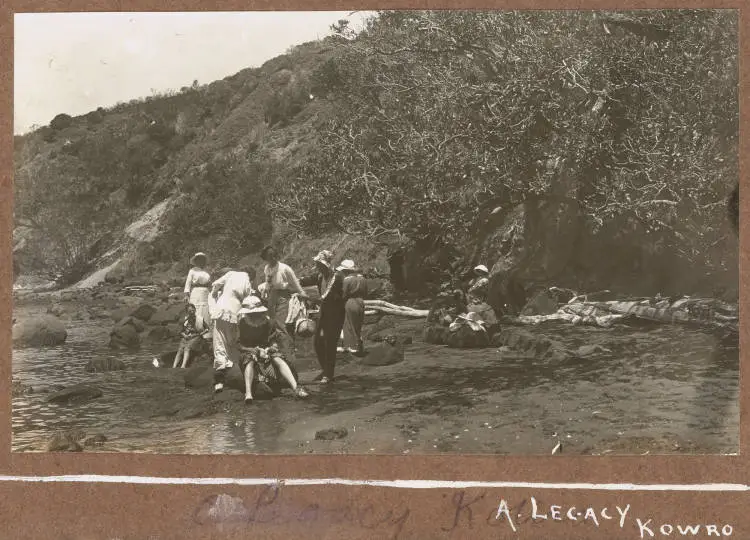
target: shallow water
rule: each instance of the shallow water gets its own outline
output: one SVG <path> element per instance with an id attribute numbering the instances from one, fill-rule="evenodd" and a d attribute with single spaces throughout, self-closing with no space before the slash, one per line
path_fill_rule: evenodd
<path id="1" fill-rule="evenodd" d="M 79 428 L 90 434 L 103 433 L 109 440 L 99 451 L 178 453 L 290 453 L 307 452 L 316 427 L 358 422 L 360 432 L 367 430 L 368 441 L 347 451 L 403 452 L 549 453 L 551 437 L 563 438 L 580 453 L 622 436 L 657 438 L 667 436 L 690 442 L 702 453 L 730 453 L 738 451 L 739 419 L 737 350 L 719 349 L 713 336 L 667 324 L 651 330 L 620 328 L 545 327 L 541 330 L 572 348 L 585 344 L 599 344 L 611 350 L 590 357 L 556 364 L 490 349 L 464 352 L 420 343 L 408 346 L 404 363 L 383 367 L 366 367 L 352 361 L 342 363 L 336 385 L 328 390 L 310 386 L 313 395 L 305 402 L 288 395 L 244 409 L 231 402 L 216 415 L 198 418 L 156 417 L 151 404 L 173 397 L 188 404 L 192 390 L 185 389 L 180 370 L 152 368 L 148 361 L 165 347 L 134 352 L 111 351 L 107 346 L 109 328 L 96 321 L 71 325 L 66 345 L 47 349 L 27 349 L 13 352 L 13 379 L 34 388 L 33 394 L 13 398 L 13 451 L 43 450 L 54 431 Z M 42 389 L 84 383 L 99 387 L 105 395 L 81 405 L 48 404 Z M 127 362 L 127 371 L 91 374 L 83 370 L 89 359 L 111 355 Z M 407 424 L 410 438 L 393 444 L 374 444 Z M 303 382 L 312 378 L 313 359 L 301 352 L 299 367 Z"/>

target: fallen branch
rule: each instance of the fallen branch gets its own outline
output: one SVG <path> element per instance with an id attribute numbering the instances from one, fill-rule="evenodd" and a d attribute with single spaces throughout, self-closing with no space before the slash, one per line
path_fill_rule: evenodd
<path id="1" fill-rule="evenodd" d="M 384 313 L 401 316 L 416 318 L 426 318 L 429 312 L 428 310 L 419 310 L 404 306 L 399 306 L 380 300 L 365 300 L 365 307 L 370 310 L 378 311 Z"/>

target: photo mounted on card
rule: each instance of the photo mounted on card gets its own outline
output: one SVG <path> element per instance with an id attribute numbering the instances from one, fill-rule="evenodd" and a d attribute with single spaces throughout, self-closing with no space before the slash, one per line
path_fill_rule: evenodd
<path id="1" fill-rule="evenodd" d="M 739 11 L 658 9 L 638 11 L 470 11 L 17 13 L 14 18 L 14 154 L 12 452 L 113 452 L 161 454 L 547 455 L 735 454 L 739 452 L 738 260 L 739 184 Z"/>

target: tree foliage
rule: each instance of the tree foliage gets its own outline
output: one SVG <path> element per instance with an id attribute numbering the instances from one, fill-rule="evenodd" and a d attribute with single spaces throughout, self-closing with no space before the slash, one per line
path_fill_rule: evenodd
<path id="1" fill-rule="evenodd" d="M 337 101 L 339 114 L 322 132 L 315 157 L 299 167 L 286 190 L 272 201 L 279 217 L 312 234 L 332 227 L 376 238 L 392 232 L 435 246 L 466 247 L 476 237 L 487 208 L 508 209 L 523 203 L 530 207 L 555 201 L 572 201 L 588 235 L 620 228 L 668 245 L 688 261 L 712 266 L 715 248 L 725 235 L 723 203 L 738 176 L 738 114 L 737 13 L 732 11 L 658 10 L 643 12 L 614 13 L 581 11 L 380 12 L 357 38 L 341 45 L 341 53 L 314 73 L 313 83 Z"/>

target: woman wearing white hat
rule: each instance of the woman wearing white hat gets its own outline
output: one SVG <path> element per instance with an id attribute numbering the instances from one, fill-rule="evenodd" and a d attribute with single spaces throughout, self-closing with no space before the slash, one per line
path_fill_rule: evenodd
<path id="1" fill-rule="evenodd" d="M 208 330 L 210 327 L 211 319 L 209 311 L 209 300 L 211 281 L 211 276 L 205 269 L 207 262 L 207 258 L 206 254 L 202 252 L 197 252 L 190 260 L 191 268 L 187 276 L 184 289 L 186 303 L 195 306 L 196 312 L 196 328 L 199 330 Z"/>
<path id="2" fill-rule="evenodd" d="M 284 330 L 276 321 L 268 317 L 268 310 L 257 296 L 248 296 L 243 301 L 238 314 L 240 319 L 239 328 L 239 343 L 240 349 L 239 366 L 244 377 L 246 393 L 245 398 L 245 404 L 253 403 L 253 381 L 256 377 L 263 382 L 280 389 L 282 378 L 298 397 L 303 398 L 309 396 L 304 388 L 298 384 L 295 376 L 282 351 L 284 337 Z"/>
<path id="3" fill-rule="evenodd" d="M 467 294 L 469 304 L 478 304 L 485 303 L 487 297 L 489 285 L 489 273 L 488 268 L 484 265 L 477 265 L 474 269 L 475 278 L 470 282 Z"/>
<path id="4" fill-rule="evenodd" d="M 314 337 L 314 345 L 317 358 L 322 370 L 316 378 L 322 384 L 327 384 L 333 381 L 336 361 L 337 346 L 344 323 L 345 317 L 345 302 L 343 294 L 343 273 L 331 270 L 327 277 L 322 278 L 319 286 L 326 286 L 321 294 L 319 318 Z M 329 258 L 325 258 L 325 262 L 332 266 Z M 319 264 L 326 264 L 321 260 L 317 260 Z"/>
<path id="5" fill-rule="evenodd" d="M 352 353 L 362 353 L 364 348 L 361 332 L 364 321 L 365 306 L 364 301 L 368 293 L 366 280 L 361 274 L 353 260 L 343 260 L 336 270 L 344 275 L 343 286 L 343 294 L 345 302 L 345 319 L 343 331 L 344 335 L 344 348 Z"/>

